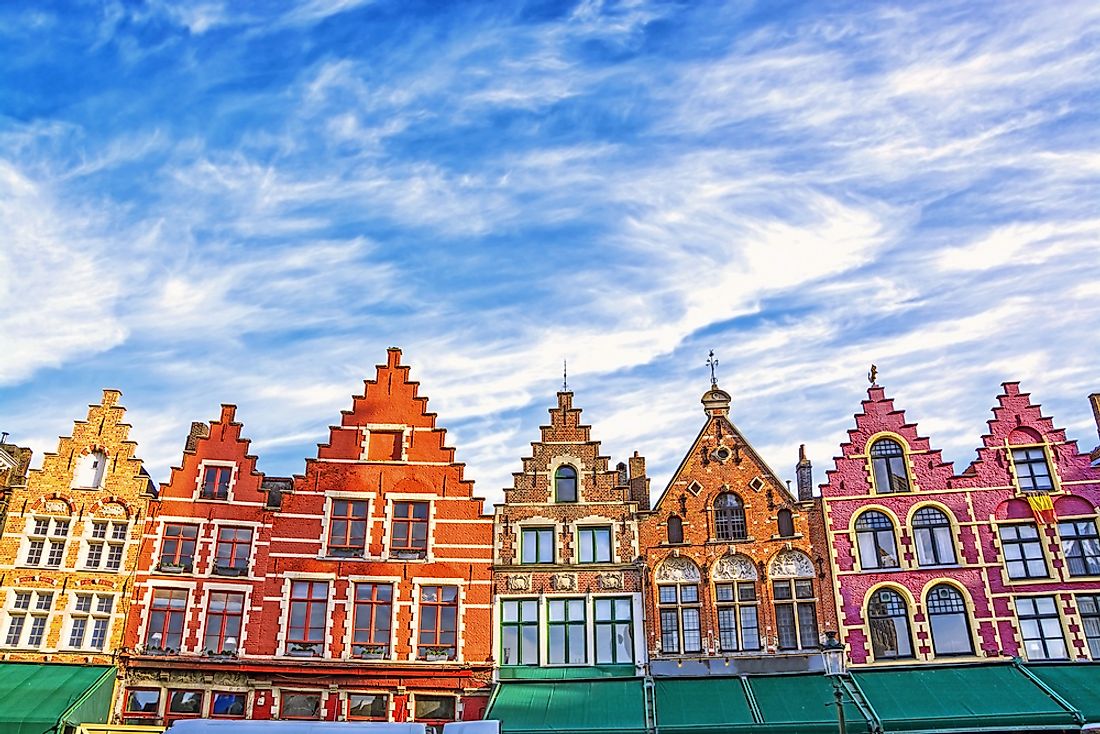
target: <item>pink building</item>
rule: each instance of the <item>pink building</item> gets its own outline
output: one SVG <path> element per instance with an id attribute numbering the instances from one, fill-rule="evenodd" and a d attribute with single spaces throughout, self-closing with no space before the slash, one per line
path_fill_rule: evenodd
<path id="1" fill-rule="evenodd" d="M 872 385 L 822 490 L 842 640 L 847 644 L 853 665 L 957 661 L 1017 656 L 1031 660 L 1100 660 L 1100 534 L 1096 522 L 1100 503 L 1100 467 L 1091 466 L 1088 452 L 1083 452 L 1013 383 L 1004 383 L 976 460 L 959 475 L 876 384 Z"/>

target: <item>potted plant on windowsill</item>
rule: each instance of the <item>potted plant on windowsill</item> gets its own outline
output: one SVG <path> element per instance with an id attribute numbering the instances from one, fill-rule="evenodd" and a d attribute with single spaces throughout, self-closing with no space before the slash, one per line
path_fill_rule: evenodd
<path id="1" fill-rule="evenodd" d="M 435 662 L 451 660 L 453 657 L 453 648 L 448 646 L 425 646 L 421 648 L 424 655 L 424 659 L 429 662 Z"/>
<path id="2" fill-rule="evenodd" d="M 214 568 L 214 572 L 216 575 L 237 577 L 247 575 L 247 567 L 245 566 L 226 565 L 219 563 L 215 563 Z"/>
<path id="3" fill-rule="evenodd" d="M 157 570 L 164 573 L 170 573 L 174 574 L 185 573 L 190 573 L 192 568 L 191 563 L 162 562 L 157 565 Z"/>
<path id="4" fill-rule="evenodd" d="M 356 657 L 363 659 L 384 659 L 387 655 L 389 646 L 376 644 L 359 644 L 357 643 L 353 645 L 353 652 Z"/>
<path id="5" fill-rule="evenodd" d="M 321 657 L 321 643 L 311 643 L 293 642 L 289 644 L 288 653 L 293 656 L 302 656 Z"/>

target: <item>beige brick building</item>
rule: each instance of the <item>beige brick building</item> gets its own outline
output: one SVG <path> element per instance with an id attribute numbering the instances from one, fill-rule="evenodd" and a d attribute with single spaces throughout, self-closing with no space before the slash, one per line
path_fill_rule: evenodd
<path id="1" fill-rule="evenodd" d="M 135 443 L 128 439 L 130 426 L 123 422 L 125 411 L 118 403 L 121 392 L 105 389 L 100 404 L 90 406 L 86 420 L 75 422 L 71 437 L 60 437 L 57 452 L 45 454 L 42 468 L 30 470 L 25 486 L 13 486 L 0 545 L 0 656 L 3 660 L 109 664 L 121 641 L 131 579 L 142 538 L 145 512 L 152 485 L 135 454 Z"/>

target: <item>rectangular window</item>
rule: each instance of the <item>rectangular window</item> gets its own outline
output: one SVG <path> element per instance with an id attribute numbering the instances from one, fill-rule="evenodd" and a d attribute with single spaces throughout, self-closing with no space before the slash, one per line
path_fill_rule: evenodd
<path id="1" fill-rule="evenodd" d="M 613 598 L 611 599 L 595 599 L 594 603 L 595 631 L 595 664 L 625 664 L 634 662 L 634 653 L 632 604 L 630 598 Z"/>
<path id="2" fill-rule="evenodd" d="M 56 568 L 61 567 L 64 555 L 65 545 L 64 541 L 51 540 L 49 544 L 49 551 L 46 563 L 47 567 Z"/>
<path id="3" fill-rule="evenodd" d="M 132 689 L 127 689 L 123 714 L 123 724 L 149 724 L 151 720 L 156 719 L 159 713 L 161 691 L 157 689 Z"/>
<path id="4" fill-rule="evenodd" d="M 110 616 L 113 609 L 114 597 L 109 595 L 77 594 L 70 615 L 71 622 L 68 646 L 72 648 L 102 650 L 105 645 L 111 620 Z"/>
<path id="5" fill-rule="evenodd" d="M 106 564 L 107 570 L 119 570 L 122 564 L 124 549 L 124 545 L 112 543 L 109 547 Z"/>
<path id="6" fill-rule="evenodd" d="M 665 654 L 697 653 L 702 651 L 701 639 L 698 588 L 697 584 L 681 584 L 658 586 L 661 626 L 662 650 Z"/>
<path id="7" fill-rule="evenodd" d="M 425 586 L 420 589 L 419 628 L 417 658 L 421 660 L 452 660 L 456 658 L 457 646 L 458 586 Z"/>
<path id="8" fill-rule="evenodd" d="M 348 693 L 348 720 L 365 720 L 384 721 L 388 720 L 389 702 L 388 694 L 378 693 Z"/>
<path id="9" fill-rule="evenodd" d="M 538 601 L 534 599 L 506 599 L 501 601 L 501 665 L 538 665 L 539 661 L 538 646 L 539 628 Z"/>
<path id="10" fill-rule="evenodd" d="M 232 466 L 205 466 L 200 494 L 200 499 L 213 500 L 229 500 L 229 487 L 232 474 Z"/>
<path id="11" fill-rule="evenodd" d="M 777 623 L 778 645 L 780 649 L 817 649 L 819 645 L 816 617 L 816 607 L 812 580 L 773 580 L 773 593 Z"/>
<path id="12" fill-rule="evenodd" d="M 554 533 L 554 527 L 527 527 L 521 529 L 521 543 L 520 564 L 553 563 L 555 554 Z"/>
<path id="13" fill-rule="evenodd" d="M 94 521 L 92 524 L 92 530 L 91 537 L 94 539 L 105 539 L 107 536 L 108 522 Z"/>
<path id="14" fill-rule="evenodd" d="M 1078 610 L 1081 616 L 1083 629 L 1089 648 L 1090 654 L 1094 661 L 1100 660 L 1100 595 L 1077 595 Z"/>
<path id="15" fill-rule="evenodd" d="M 1060 618 L 1058 614 L 1055 597 L 1017 597 L 1015 603 L 1027 659 L 1031 661 L 1064 659 L 1068 657 Z"/>
<path id="16" fill-rule="evenodd" d="M 328 544 L 328 555 L 344 557 L 361 557 L 365 554 L 368 502 L 336 499 L 332 503 Z"/>
<path id="17" fill-rule="evenodd" d="M 611 527 L 582 527 L 578 529 L 579 553 L 579 563 L 606 563 L 611 562 L 611 550 L 612 534 Z"/>
<path id="18" fill-rule="evenodd" d="M 392 606 L 392 594 L 393 588 L 391 584 L 361 583 L 355 585 L 355 602 L 353 624 L 353 655 L 360 658 L 373 659 L 389 658 L 390 650 Z"/>
<path id="19" fill-rule="evenodd" d="M 209 597 L 204 638 L 204 649 L 206 653 L 216 655 L 237 653 L 242 627 L 245 596 L 243 592 L 225 592 L 211 591 Z"/>
<path id="20" fill-rule="evenodd" d="M 92 569 L 97 569 L 101 566 L 102 562 L 104 547 L 104 543 L 100 542 L 90 542 L 85 567 Z"/>
<path id="21" fill-rule="evenodd" d="M 17 647 L 39 647 L 43 643 L 53 599 L 53 592 L 37 592 L 33 593 L 34 603 L 32 608 L 32 592 L 15 592 L 12 609 L 8 614 L 8 628 L 4 639 L 6 646 Z"/>
<path id="22" fill-rule="evenodd" d="M 201 716 L 202 712 L 203 692 L 199 690 L 170 690 L 168 694 L 168 700 L 166 714 L 167 719 Z"/>
<path id="23" fill-rule="evenodd" d="M 719 644 L 722 652 L 760 650 L 760 643 L 756 583 L 751 581 L 715 585 L 718 616 L 719 634 Z"/>
<path id="24" fill-rule="evenodd" d="M 315 720 L 320 718 L 321 704 L 321 694 L 313 692 L 280 691 L 281 700 L 279 713 L 281 719 L 308 719 Z"/>
<path id="25" fill-rule="evenodd" d="M 211 717 L 218 718 L 244 718 L 247 694 L 240 692 L 213 691 L 210 712 Z"/>
<path id="26" fill-rule="evenodd" d="M 218 531 L 218 537 L 216 547 L 214 572 L 219 575 L 232 576 L 242 576 L 247 574 L 249 558 L 251 554 L 252 532 L 251 528 L 221 527 Z"/>
<path id="27" fill-rule="evenodd" d="M 146 647 L 153 651 L 177 652 L 181 649 L 187 605 L 188 591 L 181 589 L 154 589 L 153 594 L 146 637 Z"/>
<path id="28" fill-rule="evenodd" d="M 391 533 L 391 552 L 400 557 L 422 557 L 426 554 L 427 546 L 429 507 L 429 502 L 395 501 Z"/>
<path id="29" fill-rule="evenodd" d="M 25 564 L 31 566 L 38 566 L 41 562 L 45 545 L 45 540 L 30 540 Z"/>
<path id="30" fill-rule="evenodd" d="M 1093 576 L 1100 575 L 1100 538 L 1094 518 L 1085 520 L 1067 520 L 1059 523 L 1059 531 L 1061 538 L 1063 555 L 1065 555 L 1070 576 Z"/>
<path id="31" fill-rule="evenodd" d="M 192 571 L 198 532 L 198 527 L 194 525 L 172 524 L 167 524 L 164 529 L 159 570 L 170 572 L 188 572 Z"/>
<path id="32" fill-rule="evenodd" d="M 1043 447 L 1012 448 L 1012 458 L 1016 473 L 1019 488 L 1023 491 L 1049 491 L 1053 489 L 1053 483 L 1048 462 Z"/>
<path id="33" fill-rule="evenodd" d="M 84 646 L 84 640 L 86 634 L 88 617 L 74 618 L 72 622 L 69 640 L 69 646 L 75 648 L 80 648 Z"/>
<path id="34" fill-rule="evenodd" d="M 439 723 L 456 720 L 456 699 L 452 696 L 443 696 L 415 694 L 414 699 L 414 720 L 422 722 L 434 722 Z"/>
<path id="35" fill-rule="evenodd" d="M 585 599 L 550 599 L 548 603 L 548 641 L 549 645 L 548 660 L 550 664 L 587 664 Z"/>
<path id="36" fill-rule="evenodd" d="M 328 583 L 324 581 L 292 581 L 287 642 L 287 654 L 295 656 L 322 656 L 324 651 L 324 635 L 326 627 L 328 592 Z"/>
<path id="37" fill-rule="evenodd" d="M 1005 559 L 1005 566 L 1010 579 L 1046 578 L 1048 574 L 1045 559 L 1043 555 L 1039 532 L 1034 524 L 1001 525 L 999 532 Z"/>
<path id="38" fill-rule="evenodd" d="M 98 650 L 103 650 L 105 645 L 110 624 L 110 619 L 97 618 L 93 621 L 92 634 L 89 643 L 89 647 Z"/>

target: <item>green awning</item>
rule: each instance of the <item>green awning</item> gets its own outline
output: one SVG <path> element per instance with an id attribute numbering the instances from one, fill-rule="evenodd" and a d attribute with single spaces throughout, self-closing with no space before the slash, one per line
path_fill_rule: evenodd
<path id="1" fill-rule="evenodd" d="M 499 684 L 484 718 L 500 720 L 504 734 L 526 732 L 559 732 L 611 734 L 645 734 L 646 726 L 643 684 L 641 679 L 609 679 L 600 680 L 537 682 L 503 682 Z"/>
<path id="2" fill-rule="evenodd" d="M 606 665 L 545 667 L 535 666 L 503 666 L 499 668 L 498 674 L 499 680 L 555 680 L 588 679 L 622 677 L 631 678 L 637 675 L 636 667 L 632 664 L 623 665 Z"/>
<path id="3" fill-rule="evenodd" d="M 57 731 L 59 725 L 77 725 L 83 723 L 105 723 L 109 718 L 116 668 L 105 666 L 20 663 L 0 663 L 0 730 L 8 734 L 46 734 Z"/>
<path id="4" fill-rule="evenodd" d="M 661 734 L 686 734 L 692 732 L 711 732 L 721 734 L 749 731 L 754 727 L 755 720 L 740 677 L 709 677 L 705 678 L 656 678 L 654 682 L 656 716 Z"/>
<path id="5" fill-rule="evenodd" d="M 1100 663 L 1070 663 L 1068 664 L 1027 664 L 1027 670 L 1041 680 L 1059 695 L 1082 713 L 1088 723 L 1100 723 Z"/>
<path id="6" fill-rule="evenodd" d="M 762 723 L 758 725 L 757 731 L 778 733 L 785 732 L 810 733 L 819 732 L 835 733 L 839 727 L 832 682 L 822 674 L 798 674 L 794 675 L 748 676 L 746 681 Z M 850 694 L 844 693 L 844 710 L 848 732 L 866 732 L 872 730 L 867 720 L 852 702 Z"/>
<path id="7" fill-rule="evenodd" d="M 1074 729 L 1078 726 L 1075 716 L 1014 665 L 1008 664 L 933 666 L 921 668 L 865 670 L 854 671 L 853 677 L 887 732 L 1032 731 Z"/>

